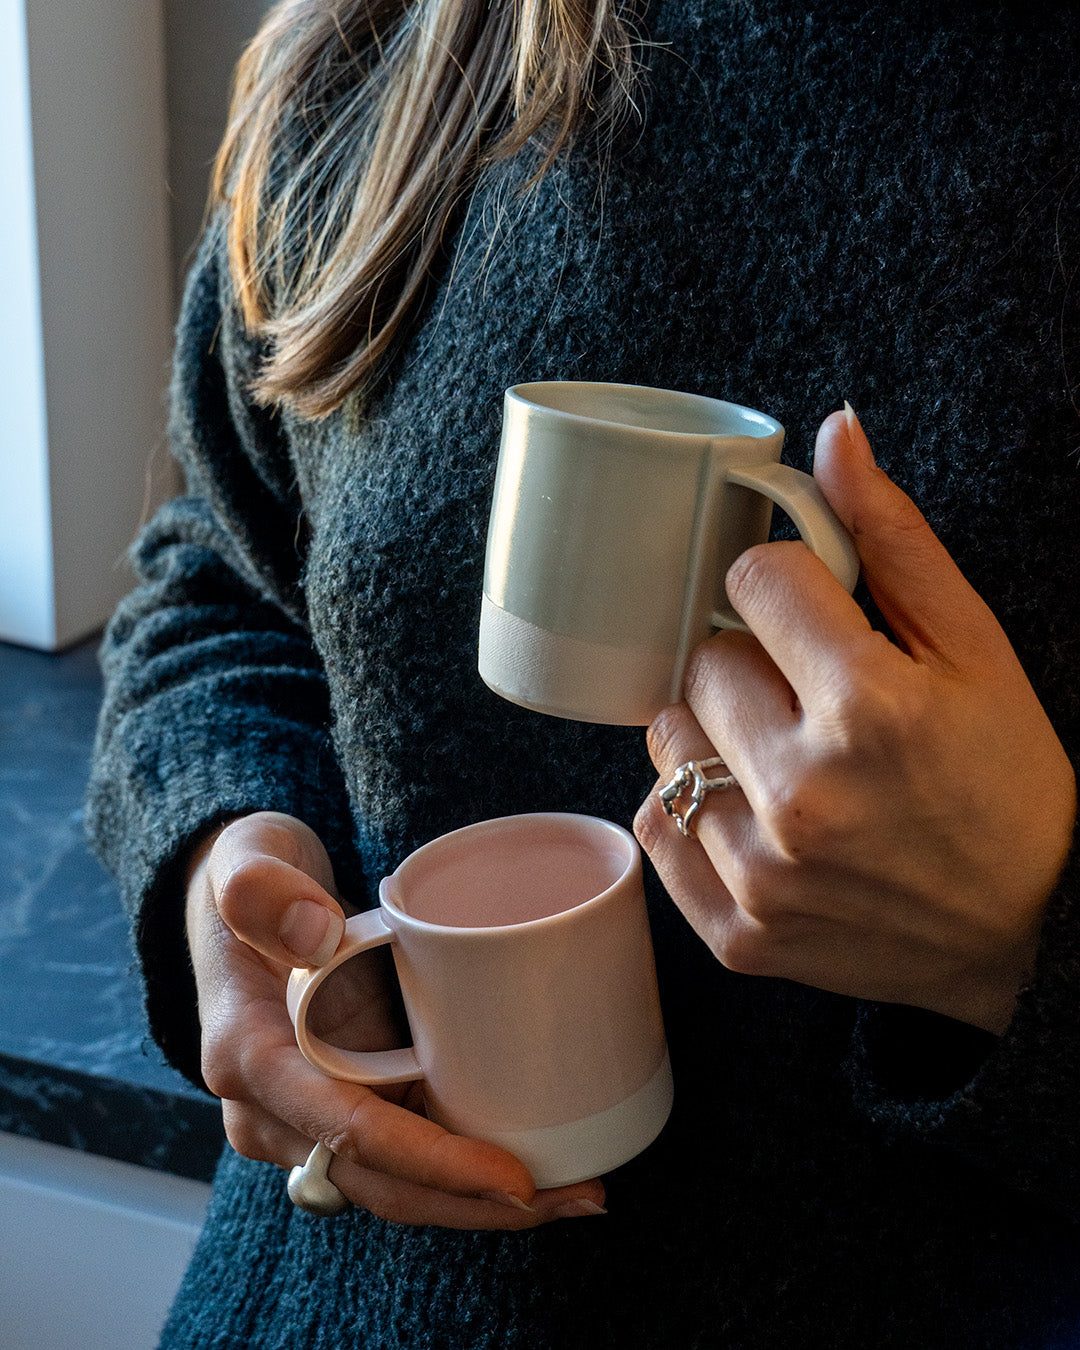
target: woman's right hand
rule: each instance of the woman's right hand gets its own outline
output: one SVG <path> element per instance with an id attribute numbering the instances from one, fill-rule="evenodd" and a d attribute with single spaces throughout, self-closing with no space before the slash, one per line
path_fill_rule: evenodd
<path id="1" fill-rule="evenodd" d="M 291 968 L 324 964 L 336 950 L 345 926 L 328 856 L 315 833 L 299 820 L 280 813 L 262 812 L 235 819 L 196 848 L 188 869 L 187 929 L 198 989 L 204 1079 L 222 1102 L 226 1134 L 237 1153 L 288 1169 L 305 1161 L 318 1140 L 335 1154 L 329 1177 L 350 1201 L 389 1221 L 467 1229 L 524 1229 L 559 1218 L 597 1213 L 605 1201 L 599 1180 L 540 1192 L 521 1161 L 493 1144 L 452 1135 L 425 1117 L 419 1083 L 374 1088 L 332 1079 L 308 1063 L 298 1050 L 284 995 Z M 320 1035 L 348 1048 L 385 1049 L 398 1044 L 393 1000 L 373 961 L 348 961 L 320 993 Z"/>

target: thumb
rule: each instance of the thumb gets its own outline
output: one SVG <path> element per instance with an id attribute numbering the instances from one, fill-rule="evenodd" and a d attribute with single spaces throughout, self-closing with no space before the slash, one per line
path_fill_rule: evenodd
<path id="1" fill-rule="evenodd" d="M 995 619 L 966 579 L 913 501 L 876 465 L 869 442 L 853 410 L 847 404 L 844 411 L 831 414 L 819 430 L 815 449 L 814 476 L 834 511 L 853 537 L 867 586 L 898 642 L 915 658 L 939 657 L 953 664 L 963 664 L 985 651 L 989 636 L 1001 634 Z"/>
<path id="2" fill-rule="evenodd" d="M 285 816 L 262 813 L 237 821 L 220 834 L 207 860 L 207 872 L 215 903 L 223 921 L 241 941 L 278 965 L 315 966 L 325 964 L 336 951 L 344 931 L 344 914 L 335 899 L 312 873 L 327 873 L 320 880 L 330 879 L 328 859 L 325 868 L 312 864 L 312 847 L 306 826 Z M 317 839 L 315 853 L 322 852 Z"/>

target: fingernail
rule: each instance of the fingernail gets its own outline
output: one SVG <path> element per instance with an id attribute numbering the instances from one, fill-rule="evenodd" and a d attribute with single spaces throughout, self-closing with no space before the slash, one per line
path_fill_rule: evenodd
<path id="1" fill-rule="evenodd" d="M 483 1192 L 481 1198 L 522 1211 L 535 1213 L 535 1208 L 513 1194 L 504 1192 Z"/>
<path id="2" fill-rule="evenodd" d="M 867 463 L 871 465 L 875 463 L 871 447 L 859 420 L 851 404 L 845 398 L 844 409 L 849 438 L 849 442 L 856 451 L 862 454 Z"/>
<path id="3" fill-rule="evenodd" d="M 293 903 L 286 911 L 279 930 L 279 939 L 301 965 L 321 966 L 331 958 L 339 945 L 344 928 L 343 919 L 325 906 L 314 901 L 302 900 Z"/>
<path id="4" fill-rule="evenodd" d="M 553 1218 L 558 1219 L 566 1219 L 607 1214 L 607 1209 L 586 1199 L 576 1199 L 561 1206 L 554 1211 Z"/>

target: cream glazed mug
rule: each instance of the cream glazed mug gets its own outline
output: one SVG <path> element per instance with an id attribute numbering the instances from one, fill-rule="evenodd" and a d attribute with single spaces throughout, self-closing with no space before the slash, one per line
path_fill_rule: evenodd
<path id="1" fill-rule="evenodd" d="M 452 1132 L 491 1141 L 514 1153 L 529 1169 L 539 1189 L 564 1185 L 603 1174 L 638 1154 L 658 1135 L 669 1115 L 673 1094 L 637 843 L 625 829 L 598 818 L 562 813 L 540 813 L 482 821 L 437 838 L 411 854 L 380 886 L 380 908 L 351 917 L 336 955 L 322 968 L 294 970 L 286 997 L 301 1051 L 312 1064 L 335 1078 L 372 1085 L 421 1080 L 428 1116 Z M 334 1047 L 311 1033 L 308 1012 L 323 980 L 345 961 L 383 943 L 390 945 L 414 1044 L 408 1048 L 365 1052 Z"/>
<path id="2" fill-rule="evenodd" d="M 479 636 L 479 673 L 488 686 L 514 703 L 565 718 L 608 724 L 648 725 L 663 707 L 681 699 L 684 667 L 691 650 L 718 628 L 746 628 L 727 601 L 723 580 L 729 567 L 747 547 L 768 540 L 773 503 L 788 513 L 802 538 L 850 592 L 860 571 L 854 545 L 811 476 L 779 462 L 785 429 L 765 413 L 709 397 L 641 386 L 580 382 L 540 382 L 515 386 L 505 392 L 503 426 L 489 526 Z"/>

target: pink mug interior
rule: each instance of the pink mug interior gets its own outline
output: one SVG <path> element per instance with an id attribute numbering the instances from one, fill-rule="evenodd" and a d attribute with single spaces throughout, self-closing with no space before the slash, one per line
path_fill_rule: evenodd
<path id="1" fill-rule="evenodd" d="M 635 861 L 633 841 L 603 821 L 556 815 L 515 817 L 483 822 L 434 840 L 409 857 L 396 872 L 393 885 L 383 897 L 409 917 L 432 925 L 467 928 L 502 927 L 533 922 L 572 910 L 607 891 L 627 873 Z"/>

